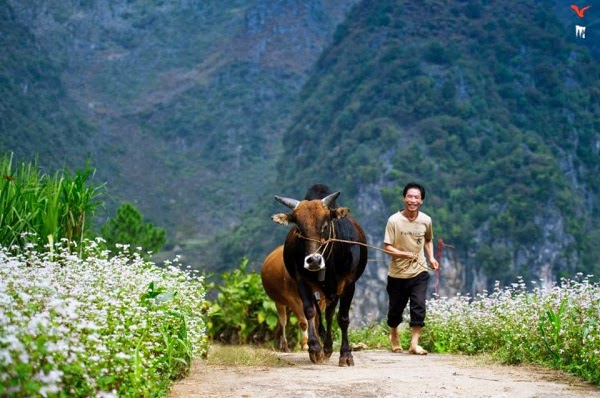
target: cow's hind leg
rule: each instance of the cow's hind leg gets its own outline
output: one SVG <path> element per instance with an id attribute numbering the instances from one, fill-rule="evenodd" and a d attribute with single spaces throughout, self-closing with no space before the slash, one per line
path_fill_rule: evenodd
<path id="1" fill-rule="evenodd" d="M 338 314 L 338 324 L 341 330 L 342 338 L 340 353 L 339 366 L 354 366 L 354 362 L 348 337 L 349 317 L 349 312 L 355 289 L 354 284 L 350 284 L 346 286 L 344 294 L 340 300 L 340 306 Z"/>
<path id="2" fill-rule="evenodd" d="M 300 328 L 302 333 L 301 344 L 301 349 L 304 351 L 308 350 L 308 322 L 306 318 L 304 313 L 302 301 L 298 298 L 299 299 L 294 299 L 289 302 L 292 310 L 296 316 Z"/>
<path id="3" fill-rule="evenodd" d="M 286 328 L 288 317 L 288 311 L 285 305 L 277 304 L 276 302 L 276 306 L 278 314 L 279 326 L 281 330 L 280 333 L 281 334 L 280 339 L 280 343 L 279 348 L 281 352 L 289 352 L 288 345 L 286 334 Z"/>
<path id="4" fill-rule="evenodd" d="M 301 329 L 302 336 L 301 341 L 301 349 L 304 351 L 308 350 L 308 322 L 304 319 L 303 319 L 299 321 L 299 325 Z"/>

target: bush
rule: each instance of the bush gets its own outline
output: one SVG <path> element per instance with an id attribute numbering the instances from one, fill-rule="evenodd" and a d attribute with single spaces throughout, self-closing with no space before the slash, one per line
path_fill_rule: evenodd
<path id="1" fill-rule="evenodd" d="M 270 341 L 270 331 L 276 328 L 278 324 L 278 319 L 275 304 L 267 295 L 263 287 L 260 274 L 247 271 L 248 259 L 244 258 L 238 269 L 222 274 L 222 285 L 216 286 L 217 298 L 212 304 L 210 310 L 209 335 L 216 341 L 224 343 L 237 344 L 253 343 L 258 344 Z M 289 323 L 296 324 L 295 320 Z M 293 345 L 293 339 L 289 340 Z"/>

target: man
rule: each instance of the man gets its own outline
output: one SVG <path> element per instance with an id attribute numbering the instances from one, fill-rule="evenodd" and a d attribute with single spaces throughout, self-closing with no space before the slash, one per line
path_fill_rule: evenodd
<path id="1" fill-rule="evenodd" d="M 410 183 L 405 186 L 403 193 L 404 209 L 389 217 L 386 227 L 384 241 L 384 251 L 391 256 L 387 286 L 387 290 L 389 297 L 389 306 L 387 323 L 390 328 L 390 343 L 392 352 L 403 352 L 398 337 L 398 326 L 402 321 L 403 312 L 410 300 L 410 323 L 412 337 L 408 353 L 425 356 L 428 352 L 419 345 L 420 329 L 425 325 L 426 295 L 429 277 L 429 271 L 425 256 L 426 255 L 431 268 L 435 270 L 440 266 L 434 257 L 432 220 L 429 216 L 419 211 L 425 197 L 425 188 L 417 183 Z"/>

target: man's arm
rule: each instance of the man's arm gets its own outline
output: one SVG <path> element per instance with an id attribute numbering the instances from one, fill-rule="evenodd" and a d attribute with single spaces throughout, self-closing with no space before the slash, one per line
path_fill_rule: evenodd
<path id="1" fill-rule="evenodd" d="M 426 254 L 429 261 L 430 267 L 435 270 L 439 268 L 439 264 L 437 260 L 435 258 L 433 253 L 434 253 L 433 240 L 429 240 L 425 242 L 424 249 Z"/>
<path id="2" fill-rule="evenodd" d="M 388 254 L 393 257 L 408 259 L 415 259 L 418 257 L 418 253 L 415 253 L 407 251 L 402 251 L 387 243 L 384 243 L 384 252 Z"/>

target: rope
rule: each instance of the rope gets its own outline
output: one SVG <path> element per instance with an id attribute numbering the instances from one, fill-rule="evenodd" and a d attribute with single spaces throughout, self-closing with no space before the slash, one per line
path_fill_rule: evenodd
<path id="1" fill-rule="evenodd" d="M 299 233 L 296 235 L 303 239 L 307 240 L 321 243 L 319 250 L 325 245 L 325 249 L 330 242 L 338 242 L 343 243 L 356 244 L 384 252 L 384 253 L 389 254 L 383 249 L 366 243 L 355 241 L 339 239 L 334 237 L 329 237 L 325 242 L 323 239 L 319 240 L 306 237 Z M 333 222 L 332 224 L 332 230 L 333 228 Z M 330 231 L 330 236 L 332 235 Z"/>
<path id="2" fill-rule="evenodd" d="M 356 244 L 360 245 L 383 252 L 383 253 L 390 254 L 390 253 L 381 248 L 361 242 L 348 240 L 339 239 L 331 236 L 335 236 L 334 229 L 333 221 L 331 221 L 330 237 L 326 240 L 322 239 L 321 240 L 309 238 L 304 236 L 297 230 L 297 236 L 303 239 L 311 241 L 318 242 L 321 244 L 317 252 L 323 248 L 322 254 L 324 254 L 326 249 L 330 242 L 336 242 L 352 244 Z M 387 262 L 387 260 L 368 259 L 367 261 L 383 262 Z M 412 260 L 415 261 L 416 259 Z"/>
<path id="3" fill-rule="evenodd" d="M 328 246 L 331 242 L 335 242 L 353 244 L 361 245 L 370 248 L 380 251 L 384 253 L 389 254 L 388 252 L 381 248 L 361 242 L 356 241 L 346 240 L 335 238 L 334 225 L 333 221 L 331 221 L 331 226 L 328 240 L 320 239 L 314 239 L 306 237 L 301 234 L 299 230 L 295 230 L 298 237 L 306 240 L 320 243 L 319 249 L 317 249 L 317 253 L 321 252 L 323 256 L 326 250 Z M 386 262 L 389 260 L 367 259 L 368 262 Z M 331 255 L 331 252 L 328 254 Z"/>
<path id="4" fill-rule="evenodd" d="M 366 246 L 366 247 L 381 251 L 387 254 L 389 252 L 387 252 L 383 249 L 382 248 L 367 244 L 362 242 L 345 240 L 334 238 L 333 238 L 329 240 L 334 241 L 335 241 L 343 243 L 356 244 Z"/>

